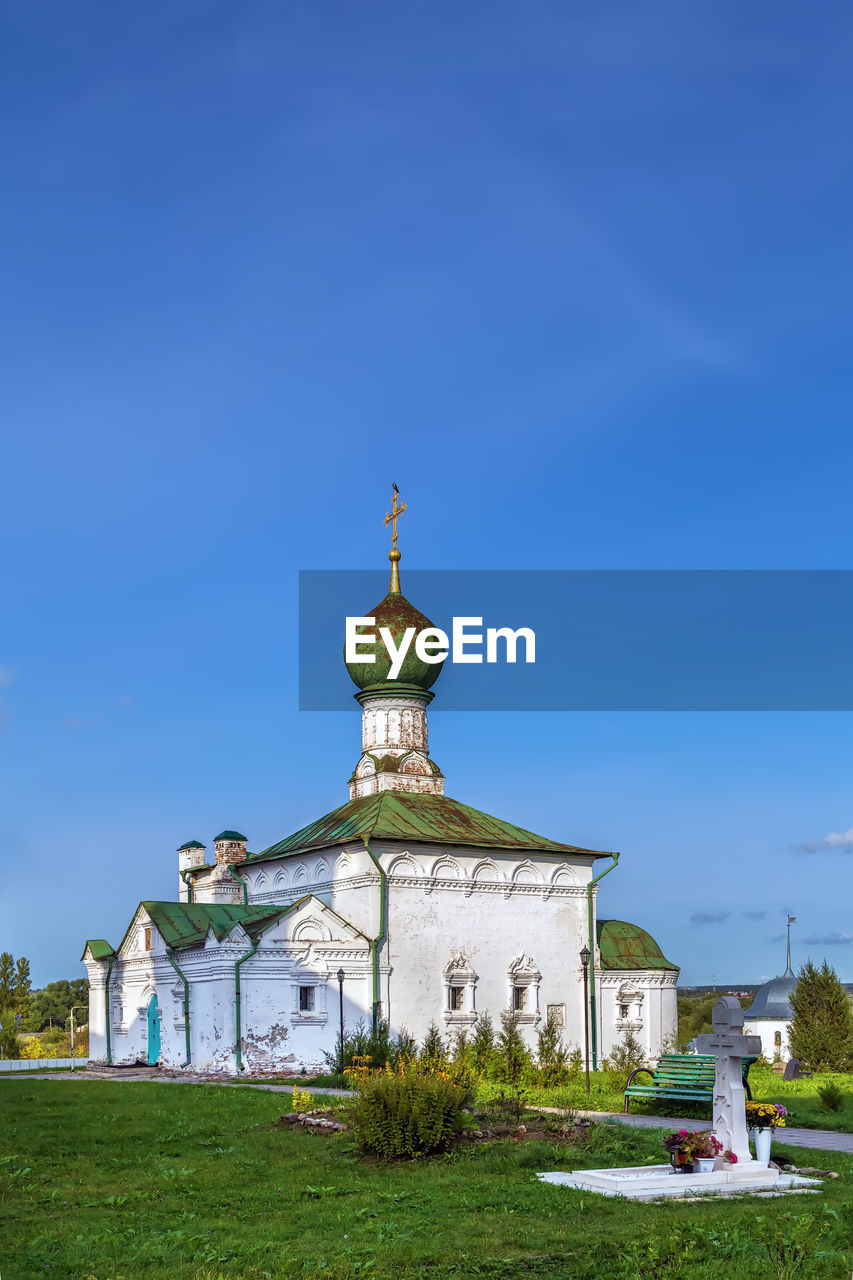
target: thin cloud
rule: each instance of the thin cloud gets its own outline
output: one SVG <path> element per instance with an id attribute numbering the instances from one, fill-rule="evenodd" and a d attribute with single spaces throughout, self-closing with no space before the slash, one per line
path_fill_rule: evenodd
<path id="1" fill-rule="evenodd" d="M 853 933 L 841 933 L 837 932 L 821 936 L 810 936 L 805 939 L 805 945 L 810 946 L 823 946 L 846 945 L 853 944 Z"/>
<path id="2" fill-rule="evenodd" d="M 16 668 L 8 666 L 0 666 L 0 688 L 7 688 L 13 684 L 17 678 L 18 672 Z"/>
<path id="3" fill-rule="evenodd" d="M 768 910 L 752 910 L 740 912 L 740 915 L 745 918 L 755 921 L 760 921 L 765 919 L 768 913 Z"/>
<path id="4" fill-rule="evenodd" d="M 703 926 L 723 922 L 728 919 L 731 913 L 727 911 L 723 912 L 700 912 L 692 914 L 689 918 L 692 923 L 698 926 Z"/>
<path id="5" fill-rule="evenodd" d="M 844 852 L 853 852 L 853 826 L 845 832 L 831 832 L 822 838 L 789 845 L 790 851 L 811 854 L 822 851 L 833 850 Z"/>
<path id="6" fill-rule="evenodd" d="M 129 695 L 118 697 L 116 705 L 121 709 L 126 710 L 133 708 L 134 704 L 134 698 Z"/>

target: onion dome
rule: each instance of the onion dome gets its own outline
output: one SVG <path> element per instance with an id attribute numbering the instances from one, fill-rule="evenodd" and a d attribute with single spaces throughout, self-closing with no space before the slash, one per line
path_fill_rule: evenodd
<path id="1" fill-rule="evenodd" d="M 400 593 L 390 591 L 380 603 L 364 615 L 376 619 L 373 628 L 361 626 L 356 629 L 359 634 L 374 634 L 377 638 L 372 648 L 375 659 L 373 663 L 362 661 L 345 663 L 349 675 L 358 689 L 364 692 L 376 691 L 405 693 L 413 690 L 428 691 L 436 681 L 444 663 L 426 663 L 417 656 L 413 639 L 396 680 L 389 680 L 391 658 L 385 645 L 379 637 L 379 628 L 387 628 L 393 638 L 395 646 L 399 646 L 408 628 L 414 628 L 416 633 L 426 629 L 434 629 L 434 624 Z"/>
<path id="2" fill-rule="evenodd" d="M 396 679 L 389 680 L 392 659 L 379 635 L 379 628 L 387 628 L 393 638 L 395 648 L 399 647 L 408 628 L 414 628 L 416 634 L 421 631 L 435 629 L 435 625 L 401 593 L 399 571 L 400 552 L 397 548 L 397 521 L 406 509 L 407 504 L 398 505 L 399 492 L 395 484 L 391 511 L 386 513 L 384 524 L 392 526 L 392 547 L 389 553 L 391 572 L 389 592 L 376 606 L 363 616 L 375 618 L 373 627 L 359 626 L 356 630 L 359 635 L 372 635 L 376 637 L 371 650 L 365 645 L 361 647 L 374 654 L 374 662 L 345 662 L 348 674 L 360 691 L 366 694 L 411 694 L 426 693 L 436 681 L 444 662 L 428 663 L 417 657 L 413 638 Z"/>

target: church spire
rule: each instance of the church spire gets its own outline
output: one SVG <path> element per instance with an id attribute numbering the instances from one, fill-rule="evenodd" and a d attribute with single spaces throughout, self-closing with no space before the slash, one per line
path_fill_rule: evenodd
<path id="1" fill-rule="evenodd" d="M 791 953 L 790 930 L 792 924 L 796 922 L 796 917 L 787 914 L 787 957 L 786 970 L 783 976 L 788 977 L 794 977 L 791 966 Z"/>
<path id="2" fill-rule="evenodd" d="M 390 523 L 392 527 L 392 546 L 388 557 L 392 564 L 389 594 L 401 594 L 398 564 L 401 558 L 401 554 L 397 548 L 397 520 L 407 508 L 406 502 L 398 506 L 399 492 L 397 484 L 392 482 L 393 492 L 393 499 L 391 511 L 385 514 L 384 523 L 387 527 Z"/>

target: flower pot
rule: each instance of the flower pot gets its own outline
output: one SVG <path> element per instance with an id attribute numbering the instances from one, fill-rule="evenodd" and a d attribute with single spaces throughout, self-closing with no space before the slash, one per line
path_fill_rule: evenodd
<path id="1" fill-rule="evenodd" d="M 715 1157 L 695 1157 L 692 1170 L 696 1173 L 709 1173 L 714 1171 L 715 1163 Z"/>
<path id="2" fill-rule="evenodd" d="M 769 1163 L 773 1133 L 772 1127 L 767 1126 L 751 1130 L 751 1136 L 755 1145 L 756 1163 L 766 1167 Z"/>
<path id="3" fill-rule="evenodd" d="M 678 1161 L 674 1154 L 671 1161 L 673 1172 L 677 1174 L 685 1174 L 692 1173 L 694 1169 L 693 1163 L 686 1163 Z"/>

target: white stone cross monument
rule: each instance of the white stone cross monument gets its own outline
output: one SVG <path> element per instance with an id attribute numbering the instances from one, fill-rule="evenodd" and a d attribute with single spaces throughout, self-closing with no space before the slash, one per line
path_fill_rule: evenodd
<path id="1" fill-rule="evenodd" d="M 749 1148 L 745 1109 L 745 1092 L 743 1084 L 742 1060 L 745 1056 L 760 1055 L 761 1041 L 759 1036 L 742 1034 L 744 1015 L 738 999 L 732 996 L 723 996 L 715 1004 L 712 1015 L 714 1034 L 704 1034 L 697 1037 L 697 1048 L 700 1053 L 713 1054 L 715 1058 L 715 1079 L 713 1105 L 714 1134 L 723 1145 L 723 1151 L 731 1151 L 737 1157 L 736 1170 L 746 1172 L 745 1167 L 753 1160 Z"/>

